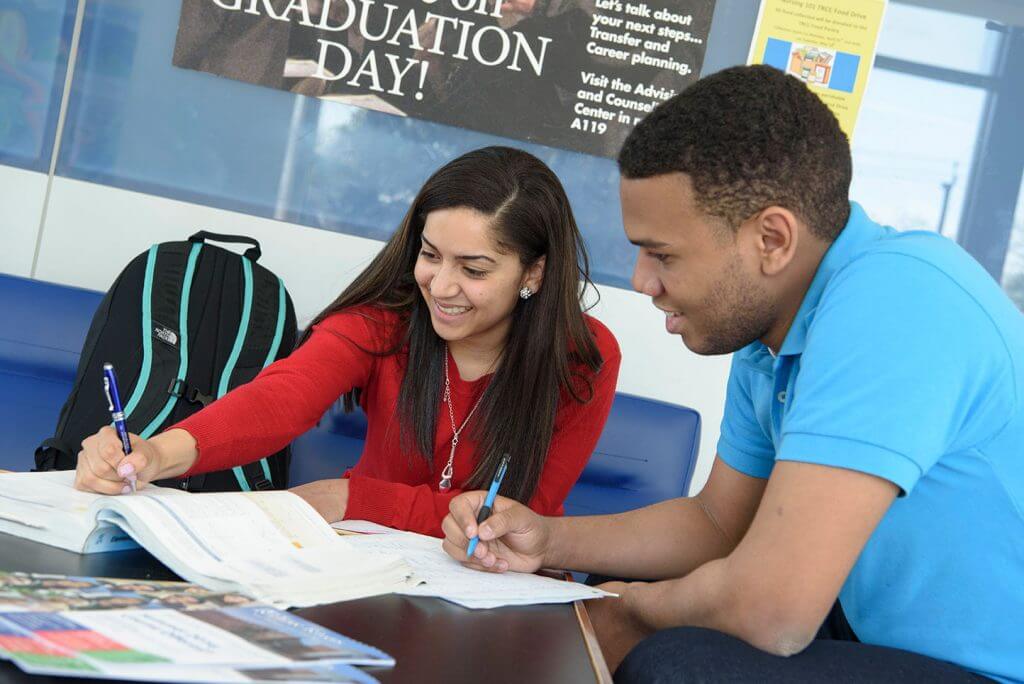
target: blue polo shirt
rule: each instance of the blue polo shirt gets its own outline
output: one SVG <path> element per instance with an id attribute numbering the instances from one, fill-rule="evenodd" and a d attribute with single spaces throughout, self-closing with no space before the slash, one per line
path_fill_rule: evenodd
<path id="1" fill-rule="evenodd" d="M 902 491 L 864 548 L 840 592 L 840 601 L 853 630 L 863 642 L 909 650 L 954 663 L 1001 681 L 1024 681 L 1024 318 L 985 270 L 956 244 L 931 232 L 899 232 L 872 222 L 855 203 L 848 223 L 826 254 L 776 358 L 758 341 L 734 353 L 718 452 L 726 463 L 749 476 L 768 478 L 776 461 L 791 460 L 861 471 L 894 482 Z"/>

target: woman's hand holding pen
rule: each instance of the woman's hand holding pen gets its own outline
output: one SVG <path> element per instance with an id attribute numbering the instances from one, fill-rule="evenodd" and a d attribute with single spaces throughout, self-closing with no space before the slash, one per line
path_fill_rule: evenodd
<path id="1" fill-rule="evenodd" d="M 126 456 L 120 438 L 112 426 L 104 426 L 95 434 L 82 441 L 82 449 L 79 453 L 75 479 L 75 487 L 82 490 L 111 495 L 131 493 L 129 480 L 134 477 L 139 488 L 154 480 L 182 474 L 191 466 L 197 455 L 194 438 L 183 430 L 172 430 L 148 440 L 133 434 L 129 434 L 132 453 Z"/>
<path id="2" fill-rule="evenodd" d="M 129 435 L 132 451 L 128 456 L 125 455 L 120 437 L 112 426 L 105 426 L 82 442 L 82 449 L 79 453 L 75 481 L 76 488 L 103 494 L 117 494 L 130 493 L 129 478 L 136 477 L 136 487 L 141 487 L 145 482 L 150 481 L 157 467 L 157 458 L 155 450 L 149 442 L 134 434 Z"/>
<path id="3" fill-rule="evenodd" d="M 510 570 L 520 572 L 534 572 L 542 567 L 550 544 L 551 533 L 549 521 L 515 500 L 499 496 L 494 499 L 493 514 L 478 526 L 476 518 L 486 496 L 485 491 L 473 491 L 461 494 L 450 501 L 449 514 L 441 524 L 445 535 L 443 547 L 448 554 L 468 567 L 491 572 L 504 572 Z M 466 550 L 473 535 L 479 539 L 472 558 L 467 559 Z"/>

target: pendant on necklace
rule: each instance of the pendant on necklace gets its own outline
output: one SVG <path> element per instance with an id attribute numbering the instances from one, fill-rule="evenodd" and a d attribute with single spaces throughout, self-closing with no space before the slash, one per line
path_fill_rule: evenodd
<path id="1" fill-rule="evenodd" d="M 452 444 L 450 457 L 445 467 L 442 472 L 442 478 L 439 484 L 439 491 L 444 492 L 450 490 L 452 486 L 453 468 L 453 463 L 456 441 Z"/>

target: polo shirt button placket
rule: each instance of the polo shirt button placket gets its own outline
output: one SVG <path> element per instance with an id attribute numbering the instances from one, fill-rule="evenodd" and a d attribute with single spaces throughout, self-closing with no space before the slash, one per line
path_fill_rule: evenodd
<path id="1" fill-rule="evenodd" d="M 776 401 L 772 401 L 770 411 L 772 422 L 773 440 L 778 448 L 778 441 L 781 437 L 781 427 L 785 410 L 785 401 L 787 397 L 787 388 L 791 379 L 792 371 L 792 365 L 790 357 L 778 357 L 773 365 L 774 375 L 773 395 Z"/>

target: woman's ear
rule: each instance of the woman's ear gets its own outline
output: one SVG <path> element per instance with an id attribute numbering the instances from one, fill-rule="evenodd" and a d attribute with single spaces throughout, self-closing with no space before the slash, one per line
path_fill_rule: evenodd
<path id="1" fill-rule="evenodd" d="M 538 292 L 542 284 L 544 274 L 544 270 L 546 262 L 546 256 L 541 256 L 530 266 L 525 271 L 522 282 L 521 287 L 528 287 L 534 293 Z"/>

